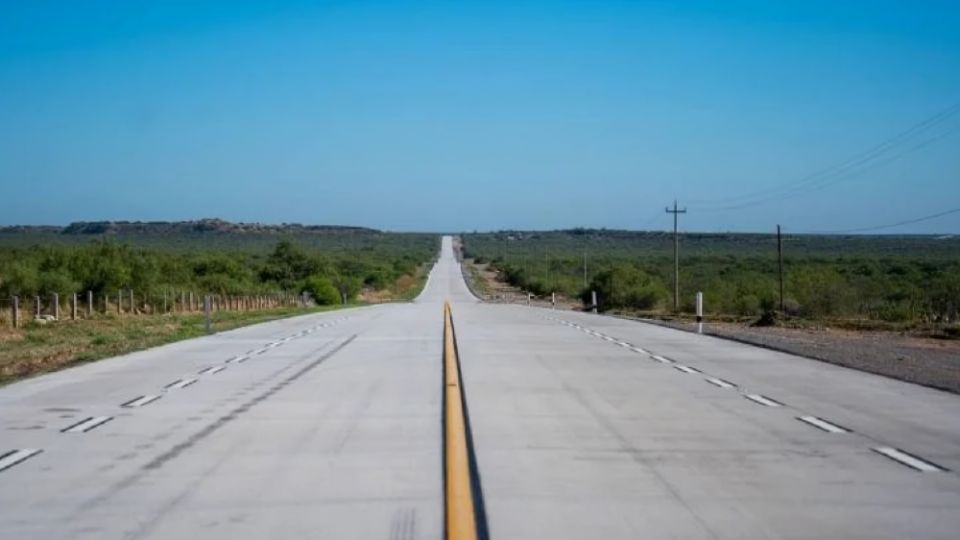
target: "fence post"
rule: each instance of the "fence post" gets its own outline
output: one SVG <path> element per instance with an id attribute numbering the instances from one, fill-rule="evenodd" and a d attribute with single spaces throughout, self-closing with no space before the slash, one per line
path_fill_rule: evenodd
<path id="1" fill-rule="evenodd" d="M 211 299 L 210 295 L 205 295 L 204 298 L 205 327 L 206 332 L 209 333 L 211 332 Z"/>
<path id="2" fill-rule="evenodd" d="M 93 303 L 93 294 L 92 290 L 87 290 L 87 313 L 88 317 L 92 317 L 94 308 Z"/>
<path id="3" fill-rule="evenodd" d="M 135 305 L 135 300 L 133 288 L 129 290 L 130 309 L 130 313 L 132 314 L 136 314 L 137 312 Z"/>
<path id="4" fill-rule="evenodd" d="M 19 305 L 19 296 L 13 296 L 12 311 L 12 317 L 13 327 L 18 328 L 20 323 L 19 318 L 20 320 Z"/>
<path id="5" fill-rule="evenodd" d="M 696 292 L 696 310 L 697 332 L 702 335 L 703 332 L 703 292 Z"/>
<path id="6" fill-rule="evenodd" d="M 122 289 L 118 290 L 117 297 L 117 313 L 118 315 L 122 315 L 122 311 L 123 297 Z"/>
<path id="7" fill-rule="evenodd" d="M 77 320 L 77 309 L 78 295 L 75 293 L 73 293 L 72 298 L 71 319 L 73 320 Z"/>
<path id="8" fill-rule="evenodd" d="M 53 293 L 53 299 L 54 311 L 53 315 L 55 320 L 59 321 L 60 310 L 59 297 L 59 293 Z"/>

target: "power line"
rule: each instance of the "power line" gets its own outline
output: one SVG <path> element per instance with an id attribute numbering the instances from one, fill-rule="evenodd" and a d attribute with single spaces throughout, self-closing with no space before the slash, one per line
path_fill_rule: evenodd
<path id="1" fill-rule="evenodd" d="M 839 234 L 865 232 L 873 231 L 913 224 L 931 220 L 948 215 L 956 213 L 960 213 L 960 207 L 925 216 L 887 224 L 842 230 L 822 231 L 806 231 L 806 234 Z"/>
<path id="2" fill-rule="evenodd" d="M 897 153 L 890 155 L 915 140 L 944 124 L 960 111 L 960 101 L 938 112 L 904 131 L 857 155 L 842 162 L 782 185 L 758 191 L 751 194 L 703 201 L 716 203 L 697 208 L 705 211 L 735 209 L 759 204 L 776 199 L 801 194 L 806 191 L 817 190 L 850 178 L 874 167 L 887 164 L 915 151 L 924 148 L 958 130 L 949 129 Z"/>

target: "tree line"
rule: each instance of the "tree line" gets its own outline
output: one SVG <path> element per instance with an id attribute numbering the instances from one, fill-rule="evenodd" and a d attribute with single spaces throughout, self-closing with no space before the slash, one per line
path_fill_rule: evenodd
<path id="1" fill-rule="evenodd" d="M 922 236 L 913 243 L 910 237 L 849 239 L 846 245 L 834 237 L 826 237 L 819 245 L 816 237 L 801 237 L 802 248 L 785 257 L 784 310 L 792 315 L 807 317 L 850 317 L 892 321 L 956 321 L 960 307 L 960 243 L 938 244 L 935 252 L 924 247 L 932 238 Z M 619 233 L 612 239 L 595 230 L 586 242 L 582 233 L 558 232 L 543 233 L 503 233 L 464 235 L 465 256 L 493 264 L 505 281 L 538 296 L 555 292 L 590 303 L 590 292 L 596 290 L 600 309 L 659 311 L 672 309 L 673 262 L 665 236 L 663 249 L 650 249 L 649 236 L 640 239 Z M 719 235 L 708 243 L 708 249 L 693 249 L 691 255 L 682 255 L 680 277 L 680 311 L 693 312 L 696 291 L 704 292 L 706 310 L 712 314 L 754 316 L 780 309 L 779 284 L 774 240 L 767 238 L 767 256 L 758 255 L 756 235 L 747 235 L 748 250 L 738 244 L 737 235 Z M 871 249 L 880 255 L 869 256 Z"/>
<path id="2" fill-rule="evenodd" d="M 145 295 L 178 294 L 184 290 L 210 294 L 235 295 L 266 293 L 309 293 L 318 304 L 332 304 L 353 300 L 363 288 L 380 290 L 392 288 L 402 277 L 416 275 L 420 267 L 434 256 L 437 248 L 436 238 L 425 236 L 406 242 L 400 249 L 382 250 L 369 246 L 357 249 L 342 248 L 327 250 L 305 247 L 293 240 L 280 240 L 267 253 L 224 248 L 183 251 L 138 247 L 127 243 L 101 239 L 77 245 L 61 244 L 0 247 L 0 297 L 46 295 L 56 293 L 65 298 L 71 294 L 92 291 L 96 296 L 114 294 L 119 290 L 135 290 Z"/>

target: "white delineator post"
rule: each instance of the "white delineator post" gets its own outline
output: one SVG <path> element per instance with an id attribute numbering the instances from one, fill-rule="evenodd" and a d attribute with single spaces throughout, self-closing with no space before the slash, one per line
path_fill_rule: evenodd
<path id="1" fill-rule="evenodd" d="M 598 312 L 597 303 L 597 295 L 595 290 L 591 290 L 591 310 L 594 314 Z"/>
<path id="2" fill-rule="evenodd" d="M 696 309 L 697 331 L 698 333 L 702 334 L 703 330 L 703 292 L 697 292 L 696 297 Z"/>
<path id="3" fill-rule="evenodd" d="M 555 292 L 552 292 L 551 295 L 551 308 L 555 310 L 556 302 Z"/>

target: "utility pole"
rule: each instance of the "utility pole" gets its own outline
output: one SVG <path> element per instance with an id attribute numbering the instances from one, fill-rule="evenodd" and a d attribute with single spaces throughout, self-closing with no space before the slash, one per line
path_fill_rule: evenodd
<path id="1" fill-rule="evenodd" d="M 779 278 L 779 302 L 780 312 L 784 313 L 784 271 L 783 262 L 782 239 L 781 228 L 779 224 L 777 226 L 777 242 L 778 256 Z"/>
<path id="2" fill-rule="evenodd" d="M 679 311 L 679 247 L 678 224 L 678 215 L 681 214 L 687 213 L 687 209 L 678 210 L 677 203 L 675 199 L 672 211 L 669 207 L 665 208 L 667 213 L 673 214 L 674 242 L 675 275 L 674 278 L 674 306 L 675 310 Z"/>
<path id="3" fill-rule="evenodd" d="M 587 259 L 586 252 L 584 249 L 583 256 L 583 286 L 584 290 L 586 289 L 588 285 L 587 278 Z"/>

